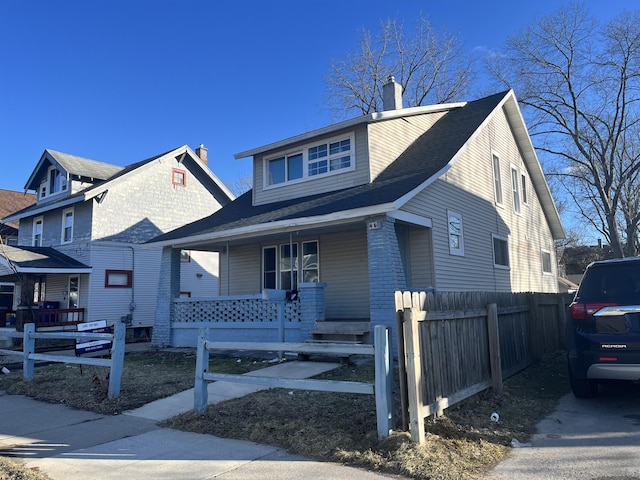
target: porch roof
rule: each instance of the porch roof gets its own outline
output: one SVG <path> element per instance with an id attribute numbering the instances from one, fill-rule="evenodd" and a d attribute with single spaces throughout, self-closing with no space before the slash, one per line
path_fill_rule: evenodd
<path id="1" fill-rule="evenodd" d="M 91 273 L 92 268 L 62 253 L 51 247 L 32 247 L 26 246 L 16 247 L 4 245 L 0 251 L 0 277 L 13 275 L 16 273 L 34 273 L 38 274 L 57 273 Z"/>

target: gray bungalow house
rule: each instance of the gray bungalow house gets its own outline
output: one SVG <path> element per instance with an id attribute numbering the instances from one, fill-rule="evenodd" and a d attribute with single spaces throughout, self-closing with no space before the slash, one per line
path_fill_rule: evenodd
<path id="1" fill-rule="evenodd" d="M 111 323 L 123 320 L 138 333 L 146 333 L 154 324 L 161 250 L 142 247 L 144 243 L 158 235 L 212 214 L 235 198 L 207 166 L 207 149 L 202 146 L 195 151 L 185 145 L 124 167 L 47 149 L 42 154 L 25 185 L 25 191 L 36 191 L 36 203 L 7 216 L 3 221 L 19 222 L 18 244 L 0 249 L 0 281 L 16 281 L 16 293 L 13 306 L 19 321 L 35 321 L 38 328 L 71 328 L 83 321 L 106 320 Z M 192 252 L 180 251 L 182 276 L 179 295 L 219 295 L 218 256 L 216 252 Z"/>
<path id="2" fill-rule="evenodd" d="M 264 292 L 275 290 L 294 291 L 294 300 L 286 303 L 284 336 L 288 342 L 320 338 L 339 338 L 331 333 L 350 333 L 354 340 L 365 341 L 373 324 L 394 324 L 394 290 L 557 292 L 558 286 L 554 239 L 563 238 L 565 233 L 513 92 L 507 91 L 473 101 L 402 109 L 399 85 L 391 79 L 385 86 L 385 110 L 336 124 L 237 154 L 236 158 L 253 157 L 253 189 L 210 216 L 153 239 L 150 244 L 163 246 L 162 271 L 153 341 L 159 345 L 194 345 L 196 328 L 207 327 L 217 339 L 278 340 L 272 313 L 262 310 Z M 178 299 L 178 252 L 183 249 L 220 252 L 221 298 Z"/>

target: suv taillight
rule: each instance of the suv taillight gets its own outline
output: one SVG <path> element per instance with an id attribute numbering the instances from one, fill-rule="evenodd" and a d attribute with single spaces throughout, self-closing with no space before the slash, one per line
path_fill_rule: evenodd
<path id="1" fill-rule="evenodd" d="M 587 320 L 591 318 L 595 313 L 605 307 L 612 306 L 616 306 L 617 303 L 572 303 L 570 306 L 570 312 L 572 320 Z"/>

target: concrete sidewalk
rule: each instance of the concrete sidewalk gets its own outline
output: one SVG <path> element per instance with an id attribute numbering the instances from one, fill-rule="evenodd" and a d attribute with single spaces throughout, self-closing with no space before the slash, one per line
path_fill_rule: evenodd
<path id="1" fill-rule="evenodd" d="M 72 478 L 147 480 L 152 479 L 220 479 L 224 480 L 247 479 L 294 479 L 317 480 L 341 479 L 367 480 L 388 478 L 382 475 L 336 464 L 316 461 L 297 455 L 290 454 L 280 448 L 246 441 L 234 440 L 158 427 L 157 422 L 192 409 L 194 398 L 192 389 L 117 416 L 107 416 L 36 401 L 27 397 L 0 393 L 0 455 L 20 459 L 28 468 L 37 468 L 54 480 L 66 480 Z M 307 378 L 337 367 L 335 363 L 294 361 L 282 363 L 247 374 L 293 378 Z M 208 386 L 209 404 L 243 396 L 266 387 L 215 381 Z"/>

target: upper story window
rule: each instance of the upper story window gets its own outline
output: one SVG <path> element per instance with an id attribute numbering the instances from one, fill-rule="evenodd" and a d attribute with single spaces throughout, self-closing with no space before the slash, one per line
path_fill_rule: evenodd
<path id="1" fill-rule="evenodd" d="M 33 220 L 32 242 L 32 246 L 42 246 L 43 222 L 43 217 L 38 217 Z"/>
<path id="2" fill-rule="evenodd" d="M 73 208 L 63 210 L 62 217 L 62 228 L 61 243 L 69 243 L 73 241 L 74 212 Z"/>
<path id="3" fill-rule="evenodd" d="M 513 208 L 516 213 L 521 213 L 521 181 L 519 173 L 517 168 L 513 167 L 512 166 L 511 170 L 512 196 L 513 194 Z"/>
<path id="4" fill-rule="evenodd" d="M 526 205 L 528 202 L 528 198 L 527 181 L 525 173 L 521 173 L 521 191 L 522 203 Z"/>
<path id="5" fill-rule="evenodd" d="M 266 175 L 265 182 L 266 186 L 276 185 L 306 179 L 312 177 L 334 173 L 354 168 L 354 140 L 352 136 L 346 138 L 337 138 L 307 146 L 299 150 L 266 159 L 265 164 Z"/>
<path id="6" fill-rule="evenodd" d="M 492 157 L 493 174 L 494 180 L 494 190 L 495 200 L 496 204 L 501 205 L 503 204 L 503 198 L 502 185 L 501 174 L 500 159 L 497 154 L 493 154 Z"/>
<path id="7" fill-rule="evenodd" d="M 186 171 L 184 170 L 176 169 L 172 169 L 172 184 L 178 186 L 186 186 Z"/>
<path id="8" fill-rule="evenodd" d="M 50 166 L 47 172 L 47 176 L 40 186 L 39 193 L 39 198 L 41 199 L 47 196 L 65 192 L 68 188 L 68 180 L 55 166 Z"/>

